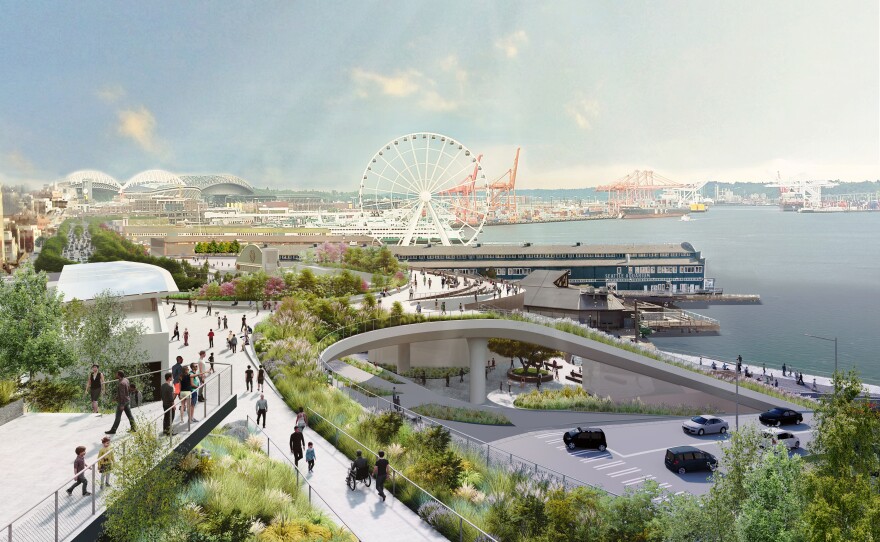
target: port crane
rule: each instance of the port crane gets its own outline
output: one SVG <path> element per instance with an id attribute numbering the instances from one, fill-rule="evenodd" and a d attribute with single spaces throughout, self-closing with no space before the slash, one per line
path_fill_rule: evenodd
<path id="1" fill-rule="evenodd" d="M 667 195 L 667 203 L 675 202 L 675 206 L 682 206 L 688 197 L 693 198 L 706 183 L 682 183 L 671 180 L 650 170 L 637 170 L 610 184 L 599 186 L 595 190 L 609 192 L 609 206 L 611 211 L 615 213 L 619 212 L 621 207 L 633 206 L 646 207 L 655 207 L 657 203 L 656 193 L 661 190 Z"/>
<path id="2" fill-rule="evenodd" d="M 518 147 L 514 159 L 513 166 L 496 179 L 488 184 L 489 200 L 489 210 L 497 219 L 499 213 L 505 214 L 509 220 L 516 222 L 518 218 L 517 200 L 516 196 L 515 187 L 519 160 L 521 149 L 522 148 Z"/>
<path id="3" fill-rule="evenodd" d="M 767 187 L 776 187 L 780 189 L 781 198 L 785 199 L 785 194 L 796 193 L 800 196 L 800 201 L 803 203 L 801 209 L 811 210 L 820 209 L 822 206 L 822 187 L 831 187 L 838 186 L 838 182 L 827 180 L 795 180 L 783 181 L 777 171 L 777 181 L 764 185 Z"/>

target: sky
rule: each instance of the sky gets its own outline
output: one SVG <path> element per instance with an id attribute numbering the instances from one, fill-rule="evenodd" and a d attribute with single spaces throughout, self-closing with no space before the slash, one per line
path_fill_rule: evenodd
<path id="1" fill-rule="evenodd" d="M 142 170 L 159 168 L 181 173 L 232 173 L 262 187 L 355 191 L 369 159 L 388 142 L 407 133 L 434 132 L 449 135 L 483 156 L 484 171 L 491 181 L 511 167 L 517 146 L 522 148 L 518 188 L 576 188 L 609 183 L 637 169 L 651 169 L 674 181 L 772 181 L 776 176 L 856 181 L 880 179 L 880 4 L 875 0 L 706 2 L 702 0 L 531 2 L 445 0 L 441 2 L 198 2 L 0 2 L 0 183 L 44 184 L 79 169 L 101 170 L 123 182 Z"/>

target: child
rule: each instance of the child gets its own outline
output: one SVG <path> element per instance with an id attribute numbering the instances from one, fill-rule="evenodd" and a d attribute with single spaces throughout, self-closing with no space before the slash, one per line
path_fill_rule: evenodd
<path id="1" fill-rule="evenodd" d="M 113 452 L 110 447 L 111 437 L 106 436 L 101 439 L 102 447 L 98 453 L 98 470 L 101 475 L 100 480 L 100 488 L 102 489 L 106 486 L 110 487 L 110 474 L 114 460 Z"/>
<path id="2" fill-rule="evenodd" d="M 77 456 L 74 462 L 75 483 L 71 487 L 66 490 L 67 495 L 71 496 L 74 489 L 82 483 L 82 494 L 84 497 L 92 494 L 86 490 L 88 483 L 84 473 L 85 465 L 85 460 L 86 446 L 78 446 L 75 450 Z"/>
<path id="3" fill-rule="evenodd" d="M 313 447 L 313 443 L 308 441 L 305 457 L 308 467 L 308 472 L 312 472 L 315 460 L 315 451 Z"/>

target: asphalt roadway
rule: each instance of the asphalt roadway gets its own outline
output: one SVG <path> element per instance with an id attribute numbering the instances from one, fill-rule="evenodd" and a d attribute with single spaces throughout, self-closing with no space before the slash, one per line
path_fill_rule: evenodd
<path id="1" fill-rule="evenodd" d="M 568 450 L 562 440 L 563 433 L 573 427 L 564 427 L 544 429 L 494 441 L 491 445 L 539 463 L 569 476 L 618 494 L 637 487 L 649 479 L 657 482 L 666 492 L 678 494 L 682 493 L 703 494 L 710 490 L 712 473 L 707 471 L 678 474 L 666 469 L 664 462 L 665 452 L 668 447 L 691 445 L 710 453 L 721 459 L 721 447 L 730 435 L 713 435 L 697 436 L 684 433 L 680 425 L 685 418 L 679 419 L 627 424 L 597 425 L 604 430 L 609 448 L 604 452 L 582 449 Z M 804 423 L 782 427 L 800 437 L 801 447 L 789 453 L 804 455 L 812 437 L 812 414 L 804 413 Z M 760 426 L 757 415 L 740 415 L 740 425 L 755 424 Z M 735 416 L 722 416 L 730 425 L 731 431 L 735 430 Z"/>

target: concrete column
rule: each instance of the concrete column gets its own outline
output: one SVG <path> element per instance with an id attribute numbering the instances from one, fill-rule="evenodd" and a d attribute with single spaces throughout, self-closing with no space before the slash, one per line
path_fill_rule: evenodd
<path id="1" fill-rule="evenodd" d="M 410 343 L 397 344 L 397 360 L 398 374 L 405 372 L 410 370 Z"/>
<path id="2" fill-rule="evenodd" d="M 469 392 L 471 404 L 479 405 L 485 403 L 486 393 L 486 362 L 488 358 L 487 338 L 479 338 L 471 339 L 467 339 L 470 361 L 470 385 Z"/>

